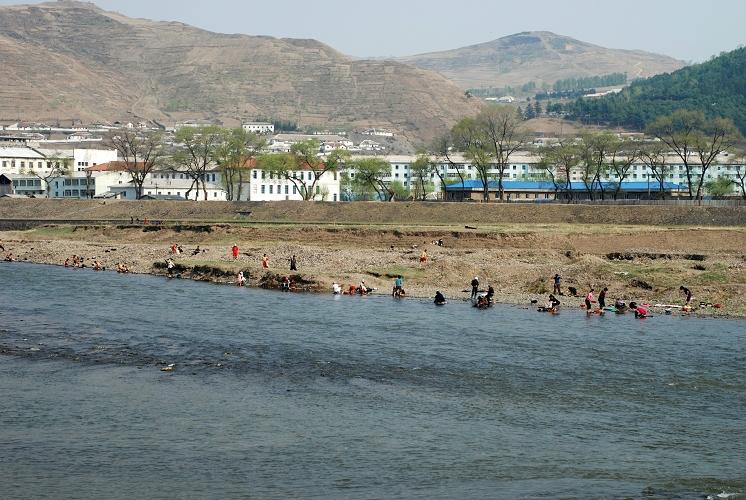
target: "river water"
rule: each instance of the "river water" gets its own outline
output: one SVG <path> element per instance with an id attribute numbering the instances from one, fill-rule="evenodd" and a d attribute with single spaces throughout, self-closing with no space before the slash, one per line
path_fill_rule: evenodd
<path id="1" fill-rule="evenodd" d="M 570 307 L 556 317 L 509 305 L 479 311 L 459 301 L 439 308 L 426 301 L 288 294 L 178 280 L 14 263 L 0 266 L 0 498 L 552 498 L 699 498 L 703 495 L 746 491 L 746 321 L 660 316 L 636 321 L 631 315 L 590 317 Z M 174 362 L 172 373 L 159 369 Z"/>

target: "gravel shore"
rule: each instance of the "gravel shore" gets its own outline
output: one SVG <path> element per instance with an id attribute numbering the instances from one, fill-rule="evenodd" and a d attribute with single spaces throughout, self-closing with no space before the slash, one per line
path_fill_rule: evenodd
<path id="1" fill-rule="evenodd" d="M 497 302 L 530 305 L 533 299 L 545 303 L 555 273 L 562 275 L 565 294 L 571 285 L 582 295 L 590 288 L 609 287 L 608 302 L 618 298 L 650 303 L 682 304 L 679 285 L 683 284 L 693 290 L 695 303 L 722 304 L 722 309 L 704 308 L 701 313 L 746 317 L 746 302 L 743 298 L 746 287 L 746 229 L 665 229 L 640 226 L 613 228 L 573 225 L 504 227 L 475 231 L 420 227 L 378 229 L 366 227 L 321 227 L 298 225 L 249 227 L 232 225 L 163 227 L 49 225 L 25 231 L 0 231 L 0 242 L 20 261 L 61 265 L 72 255 L 83 256 L 88 267 L 96 260 L 109 271 L 115 269 L 117 263 L 124 263 L 135 273 L 165 274 L 164 260 L 172 257 L 183 277 L 232 284 L 239 270 L 249 277 L 249 286 L 275 287 L 283 276 L 290 275 L 310 291 L 329 292 L 334 280 L 344 287 L 364 281 L 380 293 L 389 294 L 395 277 L 402 274 L 408 297 L 430 298 L 440 289 L 449 299 L 468 299 L 471 278 L 478 275 L 482 289 L 494 285 Z M 563 297 L 564 306 L 578 307 L 583 298 Z M 298 272 L 289 271 L 289 260 L 294 254 L 298 261 Z M 261 268 L 261 256 L 266 253 L 270 259 L 270 269 Z M 175 256 L 169 252 L 172 244 L 180 245 L 185 251 Z M 240 247 L 239 257 L 235 261 L 229 251 L 234 243 Z M 429 254 L 427 264 L 418 262 L 423 249 Z M 444 246 L 433 244 L 443 238 Z"/>

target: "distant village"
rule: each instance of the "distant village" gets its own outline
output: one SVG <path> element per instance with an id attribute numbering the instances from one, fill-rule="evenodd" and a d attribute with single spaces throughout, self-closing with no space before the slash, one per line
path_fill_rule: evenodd
<path id="1" fill-rule="evenodd" d="M 463 152 L 451 151 L 425 155 L 393 154 L 386 145 L 397 135 L 395 131 L 372 128 L 357 131 L 353 134 L 332 131 L 308 133 L 276 132 L 274 123 L 262 121 L 244 121 L 242 130 L 263 137 L 263 154 L 285 154 L 301 143 L 313 143 L 321 166 L 328 156 L 342 150 L 352 160 L 319 173 L 310 165 L 300 166 L 290 175 L 279 175 L 251 158 L 242 165 L 245 174 L 236 182 L 217 161 L 211 160 L 198 175 L 167 162 L 160 162 L 147 171 L 138 186 L 132 174 L 132 166 L 112 145 L 111 138 L 123 134 L 146 134 L 157 131 L 173 151 L 182 146 L 174 142 L 177 130 L 188 128 L 198 129 L 209 124 L 198 121 L 186 121 L 169 128 L 147 122 L 57 126 L 34 123 L 8 123 L 0 126 L 0 196 L 72 199 L 153 199 L 227 201 L 271 201 L 308 199 L 332 202 L 366 199 L 475 200 L 486 201 L 496 199 L 515 202 L 549 202 L 560 199 L 593 199 L 599 192 L 613 193 L 614 199 L 631 200 L 674 198 L 685 194 L 692 175 L 699 175 L 689 164 L 689 179 L 680 158 L 670 153 L 664 160 L 667 168 L 662 172 L 639 158 L 630 161 L 621 175 L 618 170 L 606 169 L 588 184 L 587 173 L 580 164 L 565 170 L 548 168 L 538 150 L 560 142 L 560 138 L 536 137 L 511 154 L 507 164 L 490 166 L 485 176 Z M 724 179 L 730 187 L 728 195 L 738 197 L 744 174 L 744 160 L 722 152 L 706 172 L 706 180 Z M 387 163 L 386 170 L 375 180 L 383 189 L 371 189 L 367 198 L 353 188 L 357 174 L 356 160 L 371 158 Z M 620 134 L 619 138 L 628 141 L 646 141 L 642 134 Z M 303 191 L 305 185 L 312 185 L 315 192 L 309 195 Z M 423 157 L 429 166 L 422 169 Z"/>

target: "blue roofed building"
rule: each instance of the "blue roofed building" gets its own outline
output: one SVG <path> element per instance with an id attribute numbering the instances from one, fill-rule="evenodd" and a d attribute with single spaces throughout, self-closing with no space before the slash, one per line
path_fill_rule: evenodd
<path id="1" fill-rule="evenodd" d="M 662 187 L 659 182 L 642 182 L 626 181 L 621 183 L 607 182 L 595 183 L 590 189 L 582 182 L 572 182 L 568 184 L 563 181 L 554 182 L 538 180 L 503 180 L 504 198 L 509 201 L 533 201 L 538 202 L 557 199 L 564 200 L 586 200 L 591 198 L 600 200 L 602 192 L 605 199 L 641 199 L 656 199 L 661 197 L 661 186 L 667 197 L 676 196 L 684 187 L 676 183 L 664 182 Z M 483 184 L 481 180 L 468 179 L 463 182 L 452 183 L 446 186 L 446 200 L 451 201 L 473 200 L 478 202 L 483 200 Z M 487 187 L 489 200 L 495 200 L 499 199 L 498 181 L 488 181 Z"/>

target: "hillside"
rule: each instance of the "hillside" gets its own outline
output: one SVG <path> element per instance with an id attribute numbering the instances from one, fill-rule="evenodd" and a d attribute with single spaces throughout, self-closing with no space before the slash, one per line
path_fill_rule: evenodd
<path id="1" fill-rule="evenodd" d="M 242 118 L 267 117 L 297 122 L 301 125 L 374 126 L 401 130 L 414 140 L 424 140 L 464 116 L 475 112 L 477 104 L 466 99 L 462 91 L 440 75 L 391 61 L 354 60 L 315 40 L 286 39 L 258 36 L 216 34 L 179 23 L 133 19 L 97 8 L 94 4 L 68 1 L 0 8 L 0 119 L 47 120 L 78 118 L 86 121 L 143 118 L 170 122 L 188 118 L 218 119 L 233 124 Z"/>
<path id="2" fill-rule="evenodd" d="M 684 68 L 670 74 L 659 75 L 643 81 L 634 83 L 620 94 L 597 99 L 580 99 L 566 107 L 572 117 L 587 120 L 629 126 L 640 129 L 658 117 L 680 109 L 704 112 L 706 116 L 732 118 L 741 131 L 746 134 L 746 47 L 724 54 L 705 63 Z"/>
<path id="3" fill-rule="evenodd" d="M 425 69 L 437 71 L 464 88 L 519 86 L 531 81 L 550 84 L 562 79 L 597 76 L 615 73 L 627 73 L 630 80 L 675 70 L 684 66 L 684 62 L 665 56 L 641 51 L 609 49 L 548 32 L 523 32 L 484 43 L 446 51 L 429 53 L 401 58 L 397 60 Z"/>

